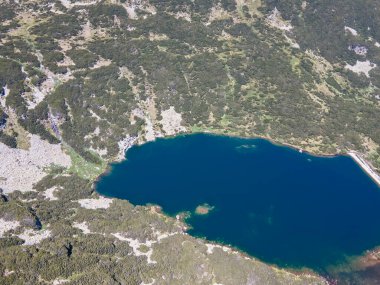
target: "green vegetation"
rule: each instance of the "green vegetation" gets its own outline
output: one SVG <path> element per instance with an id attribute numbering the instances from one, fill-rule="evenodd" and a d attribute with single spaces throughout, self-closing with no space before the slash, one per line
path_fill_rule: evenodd
<path id="1" fill-rule="evenodd" d="M 127 14 L 126 10 L 122 7 L 118 5 L 102 4 L 104 3 L 97 5 L 95 5 L 89 8 L 89 17 L 91 24 L 95 26 L 106 27 L 113 27 L 115 23 L 115 21 L 120 21 L 120 24 L 124 24 L 127 19 Z"/>
<path id="2" fill-rule="evenodd" d="M 66 150 L 69 155 L 71 159 L 72 163 L 71 167 L 68 170 L 69 173 L 71 173 L 75 174 L 84 179 L 94 180 L 97 177 L 102 173 L 103 173 L 106 167 L 106 164 L 99 158 L 97 158 L 100 163 L 92 163 L 87 160 L 86 160 L 72 149 L 71 147 L 66 145 Z M 95 157 L 97 157 L 97 154 L 92 152 L 88 152 Z"/>
<path id="3" fill-rule="evenodd" d="M 129 18 L 124 7 L 114 4 L 89 5 L 86 18 L 79 9 L 72 8 L 70 17 L 62 6 L 57 6 L 63 14 L 58 16 L 47 13 L 45 18 L 39 19 L 29 32 L 35 35 L 33 44 L 14 41 L 23 51 L 31 48 L 39 50 L 43 57 L 43 64 L 58 74 L 72 69 L 73 79 L 64 82 L 44 100 L 53 114 L 62 118 L 60 129 L 63 140 L 89 162 L 98 163 L 88 149 L 107 149 L 107 158 L 112 159 L 118 152 L 118 142 L 128 135 L 144 134 L 144 120 L 135 117 L 136 124 L 130 124 L 131 112 L 136 108 L 142 108 L 141 102 L 153 96 L 156 115 L 155 128 L 159 130 L 161 126 L 158 121 L 161 111 L 173 106 L 182 116 L 182 124 L 190 129 L 194 126 L 247 136 L 259 135 L 305 148 L 304 140 L 323 137 L 325 142 L 313 150 L 322 153 L 338 152 L 347 148 L 362 149 L 362 138 L 371 138 L 378 146 L 380 139 L 376 133 L 378 116 L 376 69 L 371 70 L 369 78 L 344 69 L 346 62 L 354 65 L 355 59 L 364 60 L 348 49 L 349 44 L 365 45 L 369 48 L 368 59 L 380 66 L 378 48 L 369 45 L 369 36 L 376 40 L 375 28 L 369 34 L 363 30 L 364 23 L 350 25 L 359 31 L 360 35 L 354 38 L 345 28 L 340 18 L 338 24 L 333 18 L 325 19 L 328 8 L 334 5 L 344 11 L 344 2 L 324 3 L 317 10 L 317 17 L 309 14 L 316 9 L 312 3 L 303 8 L 297 1 L 284 3 L 272 1 L 257 7 L 236 7 L 233 2 L 225 1 L 221 4 L 227 14 L 205 26 L 202 21 L 208 21 L 214 2 L 196 1 L 188 7 L 189 15 L 194 21 L 189 22 L 182 18 L 175 18 L 172 13 L 183 13 L 186 3 L 151 3 L 157 12 L 153 14 L 147 13 L 142 6 L 136 10 L 137 15 L 144 15 L 135 20 Z M 43 132 L 42 120 L 46 120 L 46 114 L 25 110 L 26 102 L 21 95 L 29 87 L 21 85 L 25 78 L 17 62 L 23 64 L 34 85 L 39 86 L 45 80 L 43 76 L 10 51 L 8 57 L 14 57 L 16 61 L 8 61 L 15 76 L 9 77 L 18 82 L 7 99 L 9 105 L 27 118 L 21 124 L 30 132 L 38 134 L 52 142 L 51 131 Z M 287 36 L 300 44 L 301 50 L 291 46 L 281 31 L 268 25 L 261 14 L 271 13 L 275 6 L 279 9 L 284 19 L 289 21 L 294 27 L 294 31 Z M 81 33 L 82 27 L 89 20 L 91 29 L 99 29 L 99 35 L 85 41 Z M 324 65 L 323 60 L 306 53 L 307 49 L 319 52 L 335 66 Z M 110 65 L 90 70 L 100 56 L 111 61 Z M 76 66 L 58 66 L 65 56 L 71 58 Z M 72 48 L 64 52 L 57 40 L 66 42 Z M 348 23 L 352 20 L 350 11 L 342 13 Z M 331 31 L 328 36 L 320 39 L 324 29 Z M 244 17 L 240 23 L 233 23 L 236 17 Z M 325 54 L 324 50 L 334 54 Z M 300 15 L 301 20 L 293 15 Z"/>
<path id="4" fill-rule="evenodd" d="M 127 232 L 142 242 L 154 236 L 149 230 L 152 224 L 160 231 L 178 230 L 177 222 L 158 214 L 152 214 L 149 207 L 134 207 L 125 201 L 117 201 L 108 209 L 89 210 L 81 208 L 75 200 L 93 197 L 93 182 L 120 153 L 119 142 L 129 137 L 137 137 L 143 143 L 148 133 L 164 134 L 162 112 L 173 106 L 182 119 L 181 124 L 190 132 L 208 131 L 213 133 L 246 136 L 260 136 L 318 153 L 328 154 L 358 150 L 380 170 L 379 93 L 380 89 L 380 32 L 379 3 L 373 0 L 303 1 L 294 0 L 286 1 L 271 0 L 255 1 L 214 0 L 174 1 L 135 1 L 134 12 L 126 9 L 131 1 L 101 1 L 97 4 L 75 5 L 62 6 L 61 1 L 45 1 L 0 2 L 0 92 L 5 85 L 10 94 L 1 98 L 0 113 L 5 129 L 0 132 L 0 141 L 11 147 L 20 147 L 27 133 L 37 134 L 51 143 L 63 143 L 72 160 L 72 167 L 66 170 L 51 168 L 48 176 L 34 186 L 37 192 L 15 192 L 1 199 L 0 213 L 10 212 L 9 218 L 37 217 L 45 228 L 52 230 L 52 236 L 36 245 L 20 246 L 21 240 L 12 234 L 0 239 L 0 284 L 42 283 L 59 279 L 69 279 L 71 284 L 132 284 L 149 283 L 166 273 L 170 284 L 244 283 L 254 275 L 253 282 L 264 284 L 303 283 L 305 277 L 294 278 L 255 261 L 249 261 L 216 249 L 214 254 L 208 256 L 203 242 L 184 235 L 175 235 L 154 245 L 153 257 L 157 264 L 146 264 L 146 257 L 130 255 L 133 249 L 110 233 Z M 276 7 L 293 29 L 284 31 L 270 24 L 267 18 Z M 367 75 L 345 69 L 346 64 L 354 65 L 357 60 L 377 64 Z M 101 234 L 84 234 L 72 223 L 87 221 L 90 230 Z M 59 200 L 49 200 L 42 193 L 53 187 L 58 187 L 54 194 Z M 364 55 L 355 53 L 351 46 L 364 46 L 368 52 Z M 348 31 L 345 27 L 356 29 L 357 36 Z M 204 273 L 205 279 L 197 279 L 199 272 Z M 4 276 L 13 269 L 16 273 Z M 14 230 L 19 235 L 22 228 Z M 183 273 L 181 280 L 175 278 Z M 103 64 L 95 65 L 101 59 Z"/>
<path id="5" fill-rule="evenodd" d="M 92 67 L 96 62 L 98 57 L 87 50 L 81 49 L 77 49 L 79 50 L 71 50 L 67 52 L 67 55 L 74 61 L 76 69 L 77 68 L 85 68 Z"/>
<path id="6" fill-rule="evenodd" d="M 280 271 L 255 260 L 247 260 L 236 254 L 229 254 L 216 247 L 211 254 L 207 253 L 207 248 L 202 241 L 183 234 L 181 223 L 156 212 L 148 207 L 135 207 L 126 201 L 115 200 L 108 209 L 91 210 L 79 207 L 75 200 L 84 197 L 98 199 L 95 195 L 91 196 L 85 189 L 90 189 L 89 181 L 74 175 L 57 177 L 49 175 L 36 185 L 37 194 L 28 197 L 19 193 L 12 194 L 9 201 L 0 202 L 0 213 L 2 218 L 9 220 L 18 219 L 24 221 L 23 227 L 14 230 L 13 234 L 19 234 L 26 228 L 38 231 L 51 230 L 53 238 L 48 238 L 35 245 L 23 246 L 23 240 L 9 234 L 0 239 L 1 249 L 0 256 L 1 284 L 27 283 L 40 284 L 44 282 L 65 279 L 71 284 L 92 284 L 96 283 L 117 284 L 136 284 L 151 282 L 152 278 L 160 282 L 169 282 L 173 284 L 207 284 L 218 281 L 224 284 L 234 284 L 246 281 L 247 276 L 254 276 L 255 280 L 269 284 L 281 284 L 285 282 L 300 284 L 307 280 L 308 284 L 323 284 L 321 279 L 314 277 L 301 277 Z M 139 241 L 142 245 L 138 248 L 140 252 L 147 253 L 151 250 L 153 263 L 147 263 L 147 256 L 136 256 L 131 246 L 115 237 L 116 232 Z M 55 193 L 60 201 L 48 201 L 40 194 L 53 185 L 61 189 Z M 84 234 L 80 228 L 73 227 L 74 223 L 85 223 L 90 233 Z M 18 199 L 38 199 L 22 206 Z M 157 234 L 170 233 L 158 243 Z M 36 216 L 42 223 L 42 227 L 36 227 Z M 153 245 L 143 244 L 148 240 L 153 241 Z M 231 271 L 223 272 L 226 268 L 231 268 Z M 38 207 L 34 206 L 38 200 Z M 201 271 L 202 277 L 198 276 Z"/>

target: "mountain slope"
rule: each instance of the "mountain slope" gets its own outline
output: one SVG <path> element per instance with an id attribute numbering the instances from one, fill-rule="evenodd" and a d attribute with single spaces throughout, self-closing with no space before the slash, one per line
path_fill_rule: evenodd
<path id="1" fill-rule="evenodd" d="M 0 1 L 0 82 L 1 86 L 0 135 L 2 157 L 18 155 L 20 160 L 7 160 L 5 165 L 18 178 L 27 172 L 28 183 L 12 182 L 6 176 L 0 183 L 4 193 L 1 210 L 7 222 L 2 235 L 1 259 L 2 283 L 29 280 L 33 283 L 65 279 L 78 284 L 90 276 L 106 284 L 151 282 L 152 277 L 158 282 L 162 274 L 173 284 L 195 282 L 233 284 L 237 279 L 247 283 L 266 279 L 272 283 L 325 282 L 320 278 L 304 275 L 298 276 L 274 269 L 259 262 L 217 249 L 209 256 L 204 242 L 184 235 L 181 223 L 150 211 L 148 207 L 133 207 L 126 202 L 114 200 L 112 204 L 93 209 L 84 209 L 78 201 L 99 198 L 93 191 L 93 181 L 105 170 L 107 163 L 123 158 L 124 151 L 133 144 L 186 132 L 210 132 L 249 137 L 260 136 L 318 154 L 335 154 L 356 150 L 378 170 L 380 166 L 380 131 L 378 127 L 380 94 L 380 7 L 376 1 L 287 1 L 261 0 L 129 1 L 30 1 Z M 27 247 L 18 245 L 28 229 L 38 236 L 42 231 L 48 238 Z M 24 216 L 37 218 L 42 227 L 22 223 Z M 158 263 L 146 264 L 150 246 Z M 49 160 L 40 160 L 46 156 L 58 156 L 53 168 Z M 174 234 L 160 242 L 157 232 Z M 157 224 L 156 234 L 148 229 L 150 223 Z M 217 259 L 219 254 L 228 265 L 219 265 Z M 225 272 L 222 268 L 242 268 L 238 271 Z M 195 268 L 181 276 L 183 268 Z M 121 225 L 115 222 L 124 218 L 128 221 Z M 170 250 L 169 256 L 158 254 Z M 40 275 L 35 273 L 45 267 Z"/>

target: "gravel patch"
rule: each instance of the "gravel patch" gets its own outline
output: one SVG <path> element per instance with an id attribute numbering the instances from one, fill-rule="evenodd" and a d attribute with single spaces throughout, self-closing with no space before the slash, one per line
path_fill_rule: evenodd
<path id="1" fill-rule="evenodd" d="M 21 234 L 17 236 L 25 241 L 26 242 L 22 245 L 34 245 L 39 243 L 43 240 L 51 236 L 51 231 L 49 230 L 42 230 L 38 231 L 30 229 L 27 229 Z"/>
<path id="2" fill-rule="evenodd" d="M 358 74 L 363 73 L 368 77 L 369 77 L 369 72 L 377 66 L 375 63 L 371 63 L 368 59 L 367 61 L 357 61 L 355 65 L 350 65 L 348 64 L 344 67 Z"/>
<path id="3" fill-rule="evenodd" d="M 88 209 L 107 209 L 113 201 L 112 199 L 107 198 L 100 196 L 100 198 L 98 199 L 84 199 L 78 200 L 78 202 L 81 206 L 82 207 Z"/>
<path id="4" fill-rule="evenodd" d="M 20 223 L 17 221 L 7 221 L 1 218 L 0 219 L 0 238 L 2 238 L 5 233 L 11 230 L 15 229 L 20 226 Z"/>
<path id="5" fill-rule="evenodd" d="M 11 148 L 0 142 L 0 155 L 1 159 L 0 170 L 0 189 L 1 187 L 6 194 L 18 190 L 22 192 L 33 191 L 33 185 L 46 175 L 46 168 L 53 165 L 65 167 L 69 167 L 71 164 L 71 160 L 69 156 L 63 152 L 60 144 L 51 144 L 35 135 L 30 135 L 30 146 L 29 150 L 17 149 Z"/>

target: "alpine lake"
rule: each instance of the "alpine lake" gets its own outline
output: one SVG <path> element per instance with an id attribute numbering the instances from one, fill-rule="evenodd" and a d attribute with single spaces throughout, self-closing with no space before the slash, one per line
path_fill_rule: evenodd
<path id="1" fill-rule="evenodd" d="M 110 165 L 110 171 L 100 177 L 96 185 L 98 193 L 110 197 L 125 199 L 136 205 L 158 204 L 166 214 L 173 216 L 180 214 L 187 216 L 185 220 L 189 227 L 188 234 L 229 245 L 265 262 L 288 268 L 309 268 L 321 273 L 326 272 L 327 268 L 343 264 L 352 257 L 362 255 L 365 251 L 380 245 L 380 189 L 362 169 L 349 156 L 323 157 L 313 156 L 288 147 L 275 145 L 263 139 L 249 139 L 199 134 L 163 139 L 130 148 L 126 154 L 127 160 Z"/>

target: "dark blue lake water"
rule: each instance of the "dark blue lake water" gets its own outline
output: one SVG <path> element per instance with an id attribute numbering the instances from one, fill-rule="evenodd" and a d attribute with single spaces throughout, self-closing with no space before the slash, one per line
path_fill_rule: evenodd
<path id="1" fill-rule="evenodd" d="M 331 265 L 342 263 L 347 256 L 357 255 L 380 244 L 380 189 L 361 169 L 351 158 L 343 156 L 328 158 L 310 156 L 287 147 L 276 146 L 267 141 L 259 139 L 245 139 L 198 134 L 164 139 L 131 148 L 127 153 L 127 160 L 121 163 L 112 165 L 111 171 L 100 179 L 97 185 L 97 191 L 103 195 L 126 199 L 135 204 L 143 205 L 148 203 L 159 204 L 167 214 L 174 215 L 185 210 L 194 213 L 197 206 L 206 203 L 215 208 L 206 215 L 193 214 L 186 220 L 191 227 L 190 234 L 232 245 L 264 261 L 290 267 L 308 267 L 321 272 Z"/>

